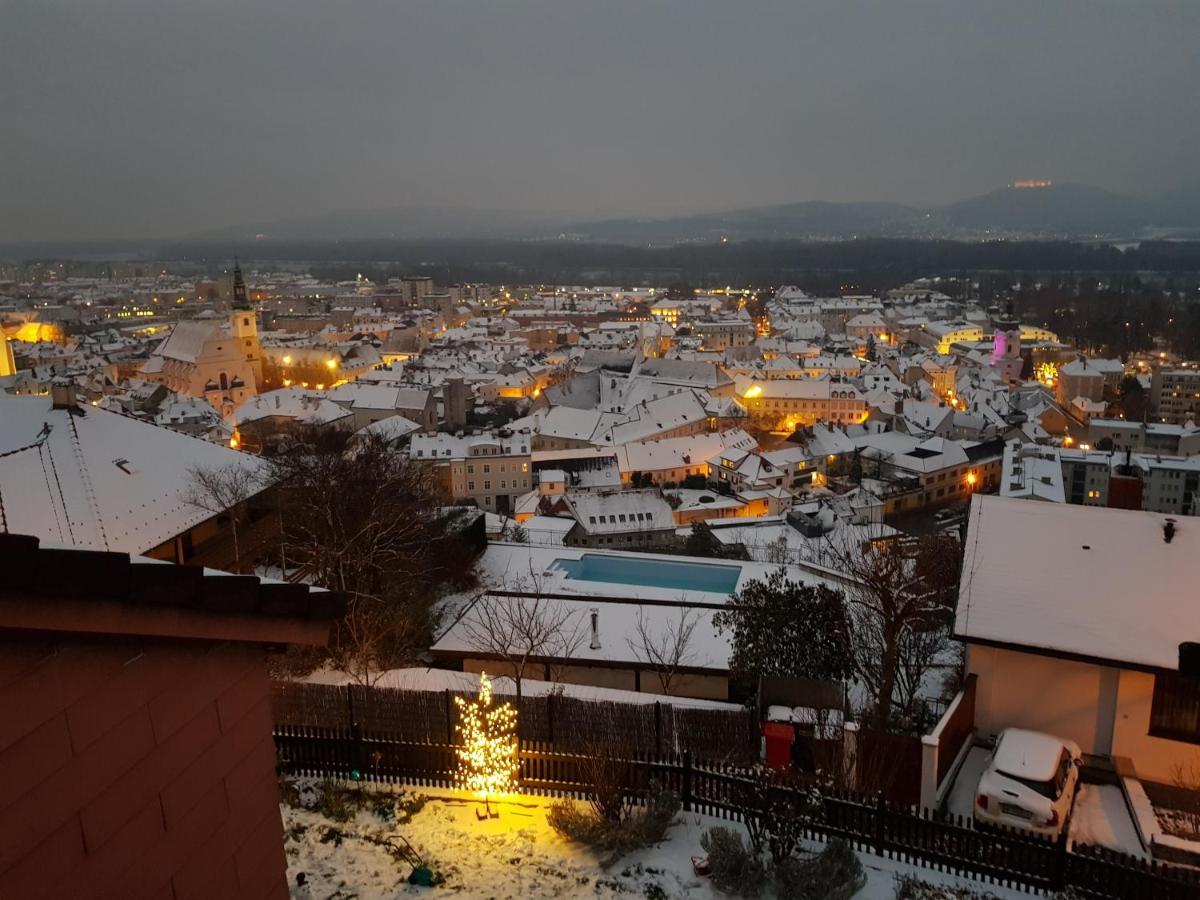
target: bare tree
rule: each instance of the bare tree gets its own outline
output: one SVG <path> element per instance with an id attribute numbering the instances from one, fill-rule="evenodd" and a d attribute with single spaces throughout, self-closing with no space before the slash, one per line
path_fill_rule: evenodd
<path id="1" fill-rule="evenodd" d="M 664 694 L 671 694 L 671 687 L 681 668 L 686 668 L 695 661 L 695 654 L 691 646 L 693 632 L 699 619 L 699 612 L 681 606 L 677 621 L 666 621 L 660 627 L 647 622 L 642 610 L 638 611 L 634 637 L 626 637 L 626 642 L 637 659 L 655 672 Z"/>
<path id="2" fill-rule="evenodd" d="M 264 468 L 251 460 L 231 462 L 220 466 L 191 466 L 188 470 L 189 483 L 182 493 L 183 500 L 190 505 L 217 516 L 228 515 L 230 523 L 234 554 L 234 570 L 241 573 L 241 551 L 238 526 L 245 513 L 244 505 L 247 500 L 264 489 L 268 481 Z"/>
<path id="3" fill-rule="evenodd" d="M 333 662 L 360 683 L 368 683 L 388 669 L 412 662 L 421 649 L 428 646 L 434 625 L 434 603 L 445 586 L 458 590 L 473 586 L 470 550 L 452 534 L 452 517 L 442 510 L 444 496 L 427 472 L 375 436 L 356 441 L 352 448 L 318 442 L 296 443 L 290 452 L 273 460 L 281 483 L 282 510 L 290 556 L 300 566 L 311 583 L 346 594 L 348 615 L 336 625 L 329 653 Z"/>
<path id="4" fill-rule="evenodd" d="M 562 668 L 575 654 L 583 639 L 580 617 L 560 600 L 545 598 L 535 581 L 533 590 L 513 592 L 518 596 L 502 596 L 490 593 L 480 596 L 462 618 L 461 625 L 469 643 L 476 651 L 502 660 L 508 667 L 507 674 L 513 678 L 518 698 L 522 697 L 522 682 L 537 665 L 550 666 L 552 680 L 557 680 Z"/>
<path id="5" fill-rule="evenodd" d="M 389 669 L 403 666 L 414 661 L 421 643 L 420 618 L 395 604 L 370 595 L 355 594 L 348 598 L 346 615 L 337 628 L 338 639 L 331 649 L 331 658 L 336 667 L 350 676 L 355 683 L 364 686 L 374 686 Z"/>
<path id="6" fill-rule="evenodd" d="M 961 554 L 957 540 L 939 533 L 915 539 L 901 536 L 859 541 L 848 537 L 830 547 L 831 565 L 845 576 L 845 590 L 851 622 L 850 650 L 855 671 L 874 701 L 870 714 L 879 728 L 890 726 L 894 704 L 910 705 L 921 680 L 945 642 L 945 626 L 953 613 Z"/>

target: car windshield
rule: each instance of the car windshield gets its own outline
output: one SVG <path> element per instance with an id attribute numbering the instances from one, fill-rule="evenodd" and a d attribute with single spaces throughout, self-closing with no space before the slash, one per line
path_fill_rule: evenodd
<path id="1" fill-rule="evenodd" d="M 1022 777 L 1006 772 L 1002 772 L 1005 776 L 1014 780 L 1033 790 L 1045 798 L 1055 801 L 1061 797 L 1071 765 L 1071 757 L 1065 748 L 1061 754 L 1054 778 L 1049 781 L 1040 781 Z"/>

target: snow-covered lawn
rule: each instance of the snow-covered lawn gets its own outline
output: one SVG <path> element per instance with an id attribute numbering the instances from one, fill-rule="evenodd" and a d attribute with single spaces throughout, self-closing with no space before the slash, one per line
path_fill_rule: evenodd
<path id="1" fill-rule="evenodd" d="M 599 855 L 558 835 L 546 822 L 546 812 L 553 800 L 534 796 L 516 796 L 492 805 L 500 811 L 499 818 L 480 821 L 475 814 L 483 805 L 463 792 L 406 787 L 393 789 L 410 798 L 423 793 L 428 799 L 405 825 L 379 817 L 369 806 L 340 823 L 317 812 L 283 804 L 282 813 L 293 898 L 392 898 L 431 890 L 406 883 L 412 866 L 395 860 L 386 848 L 366 839 L 402 836 L 447 880 L 437 891 L 448 891 L 460 897 L 531 900 L 563 897 L 640 898 L 656 884 L 668 898 L 723 898 L 707 879 L 693 875 L 691 857 L 703 855 L 699 836 L 709 828 L 724 826 L 745 832 L 740 824 L 682 811 L 661 844 L 628 855 L 604 870 Z M 1006 900 L 1030 896 L 872 856 L 861 854 L 868 881 L 855 900 L 892 900 L 897 873 L 913 874 L 931 883 L 970 888 Z M 303 803 L 310 806 L 316 783 L 312 779 L 297 779 Z M 305 885 L 296 885 L 299 873 L 305 874 Z M 373 784 L 365 790 L 387 790 Z"/>
<path id="2" fill-rule="evenodd" d="M 1070 822 L 1069 836 L 1072 843 L 1104 847 L 1143 858 L 1149 858 L 1143 848 L 1120 787 L 1112 785 L 1081 784 L 1078 789 Z"/>

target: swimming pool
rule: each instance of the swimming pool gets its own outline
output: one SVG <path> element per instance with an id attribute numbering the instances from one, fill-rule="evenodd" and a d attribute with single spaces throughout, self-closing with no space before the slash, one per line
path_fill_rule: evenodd
<path id="1" fill-rule="evenodd" d="M 724 594 L 733 593 L 741 574 L 741 567 L 734 565 L 677 562 L 651 559 L 639 559 L 626 556 L 609 556 L 586 553 L 578 559 L 559 558 L 553 562 L 552 567 L 565 572 L 568 578 L 575 580 L 644 586 L 685 591 L 701 591 Z"/>

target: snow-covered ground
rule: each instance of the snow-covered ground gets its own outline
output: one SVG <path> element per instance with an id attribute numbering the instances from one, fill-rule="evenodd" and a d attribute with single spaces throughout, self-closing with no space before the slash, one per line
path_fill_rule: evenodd
<path id="1" fill-rule="evenodd" d="M 708 880 L 694 875 L 690 857 L 703 855 L 699 836 L 710 827 L 726 826 L 744 832 L 742 826 L 708 816 L 681 812 L 661 845 L 631 853 L 605 870 L 597 853 L 561 838 L 545 821 L 551 799 L 531 796 L 513 797 L 492 805 L 500 810 L 499 818 L 480 821 L 475 814 L 482 805 L 465 793 L 438 789 L 402 788 L 408 796 L 423 792 L 429 799 L 407 824 L 388 823 L 369 809 L 357 812 L 349 821 L 339 824 L 314 811 L 282 806 L 292 897 L 299 898 L 355 897 L 364 900 L 422 893 L 429 889 L 407 885 L 410 865 L 396 862 L 384 848 L 363 838 L 368 835 L 379 839 L 401 835 L 447 880 L 442 888 L 461 897 L 530 900 L 573 897 L 641 897 L 653 885 L 658 885 L 667 897 L 712 900 L 723 897 Z M 911 874 L 935 884 L 970 888 L 1003 900 L 1030 896 L 862 853 L 867 882 L 855 900 L 892 900 L 896 874 Z M 311 796 L 314 781 L 302 779 L 296 783 Z M 306 884 L 297 887 L 296 877 L 303 872 Z M 330 834 L 330 827 L 341 833 L 340 842 Z"/>
<path id="2" fill-rule="evenodd" d="M 1078 788 L 1069 826 L 1069 838 L 1074 843 L 1104 847 L 1143 858 L 1149 858 L 1143 848 L 1120 788 L 1112 785 L 1081 784 Z M 970 819 L 977 786 L 990 752 L 987 748 L 977 746 L 971 749 L 960 770 L 946 800 L 946 811 Z"/>
<path id="3" fill-rule="evenodd" d="M 946 801 L 946 810 L 967 819 L 972 818 L 977 786 L 991 751 L 986 747 L 976 746 L 971 748 L 958 773 Z"/>
<path id="4" fill-rule="evenodd" d="M 1144 850 L 1120 788 L 1113 785 L 1081 784 L 1078 789 L 1071 818 L 1069 836 L 1073 843 L 1100 846 L 1146 859 L 1150 857 Z"/>

